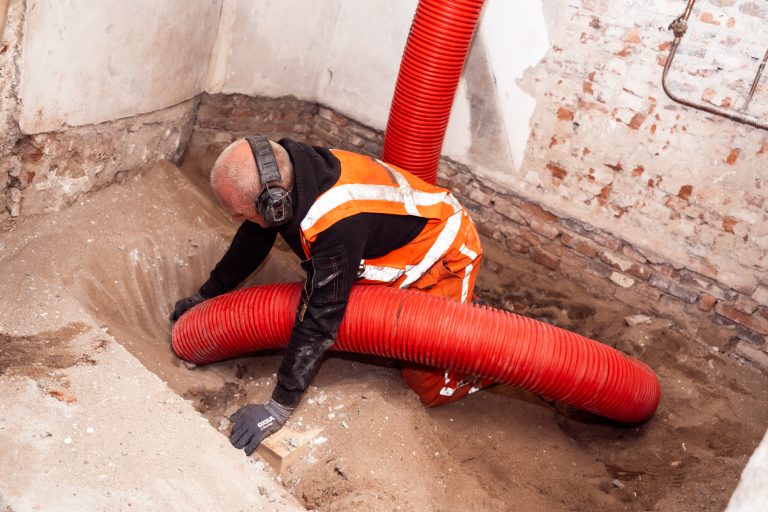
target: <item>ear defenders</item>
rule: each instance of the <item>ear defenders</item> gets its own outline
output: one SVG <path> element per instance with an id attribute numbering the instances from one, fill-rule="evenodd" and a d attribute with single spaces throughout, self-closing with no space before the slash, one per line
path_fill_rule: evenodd
<path id="1" fill-rule="evenodd" d="M 292 196 L 290 192 L 279 185 L 282 180 L 277 162 L 268 139 L 260 134 L 245 138 L 253 154 L 260 177 L 262 188 L 261 192 L 255 201 L 255 207 L 257 212 L 264 220 L 267 225 L 271 227 L 279 226 L 289 221 L 293 214 Z"/>

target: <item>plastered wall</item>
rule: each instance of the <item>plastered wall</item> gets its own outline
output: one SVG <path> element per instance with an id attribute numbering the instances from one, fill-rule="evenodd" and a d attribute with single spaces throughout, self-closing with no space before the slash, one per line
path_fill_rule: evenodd
<path id="1" fill-rule="evenodd" d="M 84 193 L 107 185 L 123 174 L 142 170 L 161 158 L 179 159 L 189 136 L 197 104 L 197 95 L 204 90 L 211 50 L 218 32 L 221 0 L 101 1 L 11 0 L 7 24 L 0 47 L 0 220 L 55 211 L 80 197 Z"/>
<path id="2" fill-rule="evenodd" d="M 210 51 L 217 31 L 221 0 L 167 0 L 160 2 L 145 0 L 95 2 L 83 1 L 27 0 L 26 21 L 23 44 L 20 126 L 24 133 L 50 132 L 65 126 L 83 126 L 164 109 L 196 96 L 204 88 Z"/>

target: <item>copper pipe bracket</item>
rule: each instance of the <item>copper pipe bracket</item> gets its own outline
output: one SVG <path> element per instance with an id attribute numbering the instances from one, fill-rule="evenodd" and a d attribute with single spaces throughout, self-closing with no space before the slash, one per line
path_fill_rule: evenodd
<path id="1" fill-rule="evenodd" d="M 673 31 L 675 37 L 666 60 L 662 76 L 662 87 L 669 98 L 676 102 L 694 109 L 700 110 L 761 129 L 768 130 L 768 123 L 761 121 L 745 112 L 748 107 L 762 74 L 768 55 L 767 51 L 757 72 L 741 112 L 733 110 L 695 102 L 678 96 L 669 89 L 667 81 L 669 71 L 682 38 L 686 32 L 688 27 L 687 20 L 691 13 L 695 0 L 688 0 L 684 13 L 671 22 L 668 29 Z"/>

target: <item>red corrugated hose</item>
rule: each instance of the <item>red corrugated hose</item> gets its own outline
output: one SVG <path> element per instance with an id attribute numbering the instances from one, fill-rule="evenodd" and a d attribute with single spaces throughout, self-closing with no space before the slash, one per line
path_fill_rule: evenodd
<path id="1" fill-rule="evenodd" d="M 646 365 L 598 342 L 545 323 L 492 308 L 459 303 L 417 292 L 372 286 L 354 286 L 334 350 L 371 354 L 453 369 L 522 388 L 621 422 L 636 423 L 652 417 L 661 398 L 657 377 Z M 454 96 L 483 3 L 483 0 L 420 0 L 401 64 L 384 143 L 383 160 L 407 169 L 430 183 L 435 183 L 440 154 Z M 200 365 L 261 350 L 283 348 L 289 340 L 301 292 L 299 282 L 244 289 L 204 302 L 183 315 L 173 328 L 172 345 L 179 357 Z"/>
<path id="2" fill-rule="evenodd" d="M 660 399 L 660 387 L 655 374 L 644 364 L 606 345 L 557 327 L 491 307 L 460 303 L 414 291 L 375 286 L 354 286 L 334 350 L 376 355 L 457 370 L 525 389 L 620 422 L 634 423 L 644 421 L 654 414 Z M 204 302 L 183 315 L 174 326 L 171 345 L 179 357 L 197 364 L 204 364 L 258 351 L 285 347 L 290 336 L 301 292 L 301 283 L 286 283 L 239 290 Z"/>
<path id="3" fill-rule="evenodd" d="M 418 4 L 402 59 L 384 139 L 382 160 L 408 170 L 429 183 L 435 184 L 443 141 L 456 91 L 484 1 L 480 0 L 421 0 Z"/>

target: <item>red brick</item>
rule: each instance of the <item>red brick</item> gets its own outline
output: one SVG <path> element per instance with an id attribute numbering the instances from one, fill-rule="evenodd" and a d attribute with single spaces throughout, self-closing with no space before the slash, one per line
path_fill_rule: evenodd
<path id="1" fill-rule="evenodd" d="M 537 235 L 530 231 L 525 231 L 520 234 L 519 238 L 526 242 L 529 245 L 535 247 L 541 245 L 541 239 Z"/>
<path id="2" fill-rule="evenodd" d="M 565 120 L 572 121 L 574 117 L 572 111 L 564 107 L 560 107 L 557 112 L 557 118 L 560 120 Z"/>
<path id="3" fill-rule="evenodd" d="M 693 187 L 690 185 L 685 185 L 680 188 L 680 189 L 678 193 L 678 197 L 684 200 L 688 201 L 692 194 Z"/>
<path id="4" fill-rule="evenodd" d="M 700 299 L 697 306 L 700 310 L 707 312 L 713 308 L 717 302 L 717 298 L 713 297 L 714 296 L 708 294 L 704 294 Z"/>
<path id="5" fill-rule="evenodd" d="M 541 207 L 535 204 L 531 203 L 523 203 L 520 208 L 524 212 L 536 217 L 545 222 L 556 222 L 559 220 L 558 217 L 548 212 Z"/>
<path id="6" fill-rule="evenodd" d="M 641 254 L 629 245 L 625 245 L 621 250 L 622 254 L 639 263 L 643 264 L 647 262 L 647 258 Z"/>
<path id="7" fill-rule="evenodd" d="M 704 276 L 714 280 L 717 280 L 719 273 L 718 269 L 710 262 L 704 258 L 692 258 L 688 264 L 688 268 L 693 271 Z"/>
<path id="8" fill-rule="evenodd" d="M 661 292 L 656 288 L 647 283 L 641 283 L 636 285 L 635 289 L 639 294 L 649 298 L 655 301 L 659 300 L 661 296 Z"/>
<path id="9" fill-rule="evenodd" d="M 733 234 L 734 232 L 734 227 L 738 222 L 737 220 L 731 217 L 725 217 L 722 222 L 722 229 L 727 232 Z"/>
<path id="10" fill-rule="evenodd" d="M 566 247 L 557 241 L 554 241 L 546 244 L 542 244 L 541 248 L 557 257 L 558 259 L 563 257 L 567 251 Z"/>
<path id="11" fill-rule="evenodd" d="M 556 270 L 559 264 L 559 260 L 554 256 L 546 252 L 534 248 L 530 250 L 530 256 L 531 260 L 551 270 Z"/>
<path id="12" fill-rule="evenodd" d="M 747 314 L 753 314 L 758 307 L 758 303 L 756 301 L 749 297 L 739 294 L 734 304 L 735 308 Z"/>
<path id="13" fill-rule="evenodd" d="M 718 303 L 715 308 L 716 313 L 725 318 L 733 322 L 749 329 L 763 335 L 768 335 L 768 319 L 758 315 L 749 315 L 733 307 L 722 303 Z"/>
<path id="14" fill-rule="evenodd" d="M 553 177 L 561 180 L 567 177 L 567 171 L 563 168 L 553 162 L 549 162 L 546 167 L 551 173 Z"/>
<path id="15" fill-rule="evenodd" d="M 629 127 L 636 130 L 640 128 L 647 117 L 647 115 L 642 113 L 636 113 L 632 118 L 628 124 Z"/>
<path id="16" fill-rule="evenodd" d="M 575 237 L 569 234 L 564 233 L 562 237 L 563 242 L 566 246 L 571 247 L 577 252 L 589 258 L 594 258 L 597 254 L 597 250 L 587 241 L 579 237 Z"/>
<path id="17" fill-rule="evenodd" d="M 648 281 L 650 277 L 651 273 L 650 268 L 644 265 L 634 263 L 629 267 L 624 272 L 640 280 Z"/>
<path id="18" fill-rule="evenodd" d="M 550 223 L 544 222 L 536 218 L 532 218 L 530 224 L 531 229 L 538 234 L 548 239 L 553 240 L 560 234 L 560 229 L 554 223 Z"/>
<path id="19" fill-rule="evenodd" d="M 521 224 L 525 224 L 525 220 L 520 213 L 517 207 L 505 201 L 496 201 L 494 207 L 495 211 L 514 222 Z"/>
<path id="20" fill-rule="evenodd" d="M 608 279 L 613 272 L 613 268 L 597 260 L 592 260 L 587 267 L 588 271 L 593 274 Z"/>
<path id="21" fill-rule="evenodd" d="M 708 12 L 703 12 L 700 17 L 700 21 L 710 24 L 715 25 L 720 25 L 719 21 L 715 20 L 713 14 Z"/>
<path id="22" fill-rule="evenodd" d="M 595 233 L 593 236 L 593 240 L 597 243 L 614 251 L 620 251 L 624 243 L 615 238 L 603 233 Z"/>
<path id="23" fill-rule="evenodd" d="M 662 264 L 654 267 L 656 271 L 665 276 L 673 278 L 677 277 L 678 272 L 675 268 L 670 265 L 666 264 Z"/>

